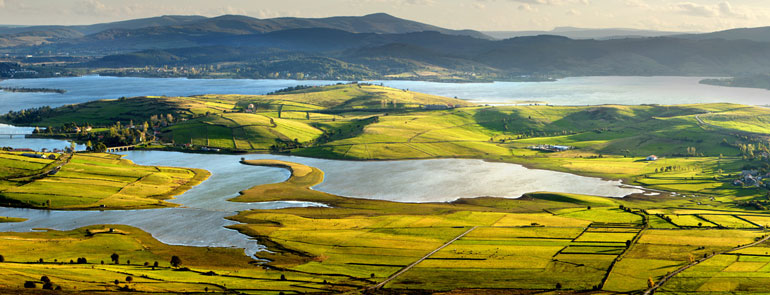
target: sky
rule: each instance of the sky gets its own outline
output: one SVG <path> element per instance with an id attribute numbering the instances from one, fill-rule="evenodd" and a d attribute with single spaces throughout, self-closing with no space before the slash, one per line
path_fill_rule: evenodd
<path id="1" fill-rule="evenodd" d="M 269 0 L 34 0 L 0 0 L 0 24 L 31 25 L 61 25 L 88 24 L 172 14 L 213 16 L 225 14 L 239 14 L 260 18 L 283 17 L 324 17 L 346 15 L 361 15 L 383 12 L 399 17 L 453 29 L 469 29 L 489 31 L 548 30 L 556 27 L 569 26 L 587 28 L 630 28 L 674 31 L 701 32 L 743 27 L 770 26 L 770 1 L 765 0 L 529 0 Z"/>

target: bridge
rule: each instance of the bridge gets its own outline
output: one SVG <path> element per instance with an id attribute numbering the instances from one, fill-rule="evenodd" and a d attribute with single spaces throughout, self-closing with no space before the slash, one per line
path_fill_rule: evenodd
<path id="1" fill-rule="evenodd" d="M 4 138 L 6 137 L 10 137 L 8 138 L 13 139 L 14 137 L 15 136 L 23 138 L 27 135 L 29 135 L 26 133 L 0 133 L 0 137 Z"/>
<path id="2" fill-rule="evenodd" d="M 107 147 L 105 150 L 105 152 L 110 153 L 124 151 L 133 150 L 135 146 L 136 145 L 131 145 L 129 146 L 125 146 L 111 147 Z"/>

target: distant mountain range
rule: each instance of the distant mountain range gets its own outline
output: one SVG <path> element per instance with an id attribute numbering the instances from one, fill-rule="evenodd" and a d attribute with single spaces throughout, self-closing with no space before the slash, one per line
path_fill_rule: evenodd
<path id="1" fill-rule="evenodd" d="M 726 76 L 765 73 L 770 66 L 770 28 L 739 29 L 703 34 L 622 29 L 586 29 L 566 27 L 544 32 L 481 32 L 470 30 L 452 30 L 381 14 L 373 14 L 357 17 L 255 19 L 251 17 L 231 15 L 209 18 L 198 16 L 166 16 L 84 26 L 64 26 L 0 27 L 0 51 L 17 56 L 34 55 L 16 60 L 21 63 L 66 63 L 70 67 L 93 69 L 111 69 L 109 73 L 125 75 L 163 75 L 209 77 L 287 77 L 356 79 L 383 78 L 471 80 L 525 79 L 589 75 L 685 75 Z M 58 57 L 40 58 L 38 52 L 49 52 Z"/>
<path id="2" fill-rule="evenodd" d="M 609 28 L 597 29 L 568 27 L 558 27 L 549 31 L 484 31 L 483 33 L 497 39 L 507 39 L 517 37 L 521 37 L 543 35 L 553 35 L 567 37 L 573 39 L 597 39 L 601 40 L 606 39 L 631 38 L 650 37 L 658 37 L 685 34 L 681 32 L 675 32 L 648 30 L 644 30 L 624 28 Z"/>
<path id="3" fill-rule="evenodd" d="M 164 16 L 82 26 L 30 26 L 22 27 L 12 26 L 0 27 L 0 47 L 38 45 L 47 43 L 72 42 L 112 39 L 130 36 L 167 36 L 171 35 L 192 36 L 219 34 L 234 35 L 259 34 L 291 29 L 314 28 L 324 28 L 341 30 L 354 33 L 385 33 L 392 34 L 429 31 L 435 31 L 450 35 L 462 35 L 485 39 L 492 38 L 477 31 L 469 30 L 452 30 L 408 20 L 401 19 L 383 13 L 354 17 L 304 18 L 283 18 L 261 19 L 237 15 L 226 15 L 210 18 L 199 16 Z"/>

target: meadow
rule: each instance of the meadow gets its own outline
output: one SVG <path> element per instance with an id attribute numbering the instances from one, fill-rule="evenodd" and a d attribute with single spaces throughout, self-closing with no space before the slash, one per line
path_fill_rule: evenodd
<path id="1" fill-rule="evenodd" d="M 119 155 L 92 153 L 82 153 L 57 155 L 58 159 L 41 159 L 23 156 L 19 153 L 0 152 L 0 161 L 6 172 L 5 179 L 0 182 L 0 203 L 7 206 L 55 209 L 97 209 L 102 210 L 155 208 L 177 206 L 164 201 L 182 193 L 206 179 L 210 173 L 204 170 L 197 169 L 145 166 L 136 165 Z"/>
<path id="2" fill-rule="evenodd" d="M 115 120 L 139 122 L 170 113 L 176 120 L 151 127 L 158 132 L 159 141 L 145 147 L 194 151 L 216 147 L 225 152 L 269 152 L 321 158 L 368 160 L 444 158 L 471 158 L 518 163 L 533 167 L 612 179 L 643 187 L 646 192 L 617 199 L 534 191 L 518 199 L 466 198 L 446 203 L 402 203 L 337 196 L 311 189 L 323 180 L 324 172 L 316 168 L 283 161 L 243 161 L 247 164 L 288 168 L 293 174 L 286 182 L 255 186 L 230 200 L 237 202 L 304 201 L 324 203 L 327 207 L 243 211 L 229 218 L 240 223 L 229 227 L 255 238 L 271 251 L 255 253 L 266 269 L 249 270 L 247 276 L 265 278 L 265 288 L 255 289 L 231 280 L 227 285 L 244 292 L 363 292 L 382 282 L 385 292 L 443 292 L 472 289 L 490 290 L 514 289 L 523 292 L 571 292 L 640 293 L 673 272 L 698 260 L 704 261 L 666 280 L 658 292 L 675 294 L 698 291 L 731 292 L 756 292 L 768 276 L 767 243 L 734 251 L 740 245 L 746 245 L 766 236 L 768 193 L 763 181 L 756 186 L 733 183 L 743 171 L 769 172 L 767 109 L 733 104 L 557 106 L 544 105 L 510 106 L 474 105 L 466 101 L 365 84 L 347 84 L 279 92 L 264 96 L 208 95 L 189 97 L 147 97 L 95 102 L 60 108 L 38 122 L 42 126 L 68 123 L 110 126 Z M 41 204 L 40 192 L 54 188 L 64 194 L 51 203 L 64 208 L 88 208 L 113 201 L 148 206 L 179 190 L 162 185 L 170 180 L 193 179 L 192 170 L 130 166 L 118 158 L 100 154 L 76 154 L 57 175 L 22 185 L 1 180 L 2 194 Z M 14 162 L 14 155 L 0 157 L 9 163 L 0 173 L 28 175 L 51 165 L 49 160 Z M 182 280 L 157 284 L 169 289 L 144 289 L 155 291 L 194 288 Z M 72 186 L 89 184 L 96 189 L 88 196 L 74 195 Z M 558 152 L 532 150 L 536 145 L 565 145 L 571 149 Z M 278 273 L 293 283 L 273 280 Z"/>
<path id="3" fill-rule="evenodd" d="M 729 177 L 746 167 L 759 165 L 746 158 L 741 146 L 752 145 L 755 154 L 761 154 L 760 145 L 770 132 L 763 121 L 768 112 L 765 108 L 732 104 L 654 105 L 552 106 L 548 105 L 494 106 L 475 105 L 467 101 L 366 84 L 345 84 L 278 92 L 272 95 L 204 95 L 189 97 L 143 97 L 96 101 L 54 109 L 31 126 L 61 126 L 66 123 L 95 126 L 94 132 L 104 132 L 118 120 L 125 126 L 150 121 L 151 129 L 157 132 L 158 141 L 143 147 L 195 151 L 217 148 L 224 152 L 270 152 L 322 158 L 358 160 L 378 160 L 444 158 L 474 158 L 523 164 L 527 166 L 606 178 L 617 179 L 655 189 L 691 194 L 726 195 L 751 199 L 760 196 L 762 192 L 732 186 Z M 571 146 L 571 150 L 556 153 L 532 150 L 528 147 L 543 144 Z M 644 161 L 649 155 L 658 155 L 659 161 Z M 174 121 L 163 121 L 170 114 Z M 76 136 L 72 134 L 55 134 L 55 136 Z"/>
<path id="4" fill-rule="evenodd" d="M 282 292 L 307 292 L 349 290 L 361 282 L 348 283 L 348 278 L 315 274 L 289 273 L 261 268 L 253 259 L 244 255 L 242 249 L 176 246 L 163 244 L 139 229 L 120 225 L 97 225 L 66 231 L 49 231 L 25 233 L 0 233 L 0 253 L 4 258 L 0 265 L 4 275 L 0 279 L 0 292 L 4 293 L 27 289 L 31 293 L 40 293 L 45 284 L 43 277 L 50 282 L 52 290 L 60 287 L 62 291 L 93 292 L 136 292 L 169 294 L 214 292 L 218 293 L 235 292 L 242 294 L 278 294 Z M 170 262 L 175 255 L 180 262 L 177 266 Z"/>
<path id="5" fill-rule="evenodd" d="M 261 185 L 245 191 L 233 200 L 246 202 L 284 200 L 316 201 L 332 205 L 325 208 L 295 208 L 245 211 L 231 218 L 242 223 L 231 227 L 257 238 L 272 251 L 256 253 L 258 257 L 270 260 L 268 265 L 287 271 L 344 275 L 376 284 L 392 278 L 382 288 L 396 290 L 419 290 L 434 292 L 466 289 L 569 290 L 573 292 L 600 290 L 610 293 L 640 292 L 647 289 L 649 280 L 654 281 L 704 255 L 728 250 L 751 242 L 767 234 L 759 223 L 770 221 L 768 213 L 732 208 L 728 205 L 702 205 L 706 197 L 642 197 L 614 199 L 572 194 L 533 193 L 516 200 L 493 198 L 462 199 L 449 203 L 418 204 L 347 198 L 323 193 L 300 193 L 322 178 L 322 171 L 295 163 L 268 161 L 253 161 L 244 164 L 278 166 L 299 172 L 284 183 Z M 469 229 L 473 230 L 395 278 L 391 276 Z M 753 247 L 743 250 L 758 254 L 763 248 Z M 676 287 L 678 276 L 670 283 Z"/>

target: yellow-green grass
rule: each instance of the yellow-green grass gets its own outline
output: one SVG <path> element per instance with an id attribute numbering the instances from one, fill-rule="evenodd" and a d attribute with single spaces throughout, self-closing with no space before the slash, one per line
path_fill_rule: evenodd
<path id="1" fill-rule="evenodd" d="M 387 108 L 389 102 L 391 106 L 394 101 L 399 105 L 442 104 L 460 105 L 467 106 L 472 104 L 465 101 L 392 88 L 373 85 L 354 85 L 338 85 L 306 89 L 284 93 L 277 95 L 263 96 L 258 99 L 270 101 L 276 100 L 281 101 L 290 101 L 310 104 L 328 108 L 351 109 L 359 107 L 374 108 Z"/>
<path id="2" fill-rule="evenodd" d="M 141 114 L 151 115 L 173 113 L 182 120 L 164 128 L 162 138 L 175 143 L 223 148 L 227 151 L 270 151 L 277 141 L 297 141 L 303 147 L 291 150 L 293 154 L 315 157 L 353 159 L 405 159 L 449 157 L 476 158 L 519 163 L 535 167 L 635 182 L 656 189 L 721 196 L 756 197 L 762 194 L 756 190 L 731 186 L 725 174 L 734 173 L 750 162 L 736 157 L 740 152 L 732 143 L 745 141 L 739 134 L 747 128 L 725 126 L 715 130 L 698 122 L 695 116 L 720 118 L 725 116 L 741 124 L 755 124 L 752 114 L 762 115 L 768 112 L 760 108 L 730 104 L 713 104 L 662 106 L 521 106 L 475 107 L 465 101 L 370 85 L 333 85 L 264 96 L 230 95 L 209 95 L 190 97 L 150 97 L 96 102 L 57 110 L 53 117 L 44 119 L 40 124 L 70 122 L 95 124 L 106 119 L 142 122 Z M 579 149 L 561 153 L 546 153 L 531 151 L 527 147 L 536 144 L 565 144 Z M 404 108 L 421 104 L 448 104 L 464 106 L 456 109 L 430 111 Z M 244 109 L 249 103 L 257 106 L 256 113 L 245 113 Z M 690 147 L 697 150 L 695 157 L 682 157 Z M 659 161 L 643 161 L 651 153 L 662 157 Z M 661 172 L 667 167 L 677 167 L 674 171 Z M 392 109 L 392 101 L 397 101 L 397 109 Z M 141 113 L 136 109 L 149 109 Z"/>
<path id="3" fill-rule="evenodd" d="M 748 244 L 763 234 L 761 231 L 741 230 L 721 230 L 699 229 L 692 229 L 688 230 L 646 230 L 639 240 L 639 243 L 674 245 L 699 246 L 716 247 L 727 247 L 731 248 L 740 245 Z"/>
<path id="4" fill-rule="evenodd" d="M 162 201 L 182 193 L 206 179 L 209 174 L 206 170 L 136 165 L 118 155 L 89 153 L 85 154 L 78 153 L 55 174 L 29 180 L 25 179 L 10 182 L 0 187 L 0 192 L 6 204 L 17 206 L 58 209 L 133 209 L 175 206 L 175 204 Z"/>
<path id="5" fill-rule="evenodd" d="M 12 155 L 6 154 L 0 154 L 0 177 L 4 178 L 31 174 L 42 170 L 48 163 L 53 162 L 52 160 L 43 160 L 35 161 L 36 159 Z"/>
<path id="6" fill-rule="evenodd" d="M 55 286 L 61 286 L 64 291 L 118 291 L 119 287 L 127 286 L 138 291 L 168 293 L 215 291 L 235 290 L 249 294 L 255 293 L 264 294 L 295 291 L 306 292 L 319 289 L 337 290 L 341 291 L 355 289 L 350 287 L 363 283 L 347 278 L 286 271 L 266 270 L 253 264 L 253 260 L 245 255 L 241 249 L 202 247 L 172 246 L 161 243 L 139 229 L 118 225 L 96 225 L 65 232 L 55 231 L 24 233 L 0 233 L 0 251 L 6 261 L 2 263 L 3 275 L 0 279 L 0 286 L 13 289 L 21 288 L 25 281 L 38 281 L 37 289 L 41 289 L 40 277 L 47 276 Z M 183 269 L 173 269 L 169 262 L 172 256 L 178 256 L 181 260 Z M 87 260 L 87 264 L 70 264 L 70 260 L 76 261 L 81 257 Z M 112 253 L 119 254 L 119 264 L 114 264 L 111 260 Z M 129 275 L 133 278 L 132 283 L 125 280 Z M 286 277 L 286 282 L 280 279 L 281 275 Z M 157 260 L 159 267 L 152 267 Z"/>
<path id="7" fill-rule="evenodd" d="M 766 228 L 770 228 L 770 216 L 752 215 L 741 215 L 741 218 L 743 218 L 753 223 Z"/>
<path id="8" fill-rule="evenodd" d="M 21 222 L 28 220 L 24 218 L 10 217 L 0 216 L 0 223 L 4 223 Z"/>
<path id="9" fill-rule="evenodd" d="M 425 255 L 474 225 L 480 227 L 436 254 L 385 287 L 447 290 L 461 287 L 469 278 L 463 277 L 471 272 L 490 278 L 509 278 L 504 282 L 500 280 L 474 281 L 471 286 L 479 288 L 552 288 L 557 282 L 572 288 L 591 288 L 600 283 L 611 263 L 625 248 L 625 243 L 636 235 L 642 217 L 616 208 L 614 201 L 606 202 L 596 197 L 579 195 L 543 193 L 520 200 L 510 200 L 490 198 L 463 199 L 451 204 L 444 203 L 414 204 L 346 198 L 317 192 L 307 192 L 308 187 L 322 181 L 322 172 L 315 168 L 283 161 L 255 160 L 244 164 L 284 167 L 292 171 L 292 175 L 285 183 L 261 185 L 243 192 L 236 201 L 262 201 L 295 200 L 323 202 L 332 206 L 328 208 L 290 208 L 278 210 L 254 210 L 241 213 L 233 219 L 243 223 L 232 227 L 246 234 L 256 237 L 272 251 L 256 254 L 270 260 L 273 266 L 304 272 L 344 275 L 378 282 Z M 557 214 L 532 212 L 538 206 L 527 209 L 530 213 L 509 213 L 500 211 L 520 210 L 533 204 L 544 206 Z M 623 225 L 627 228 L 593 228 L 584 233 L 591 223 Z M 534 278 L 529 284 L 521 283 L 526 278 Z M 584 204 L 597 206 L 588 211 Z"/>
<path id="10" fill-rule="evenodd" d="M 608 223 L 610 224 L 614 223 L 621 224 L 641 224 L 643 220 L 641 216 L 621 210 L 617 208 L 605 208 L 599 207 L 601 208 L 584 209 L 586 208 L 578 209 L 568 209 L 556 211 L 557 216 L 587 220 L 600 223 Z"/>
<path id="11" fill-rule="evenodd" d="M 677 214 L 675 215 L 666 215 L 666 217 L 670 218 L 672 223 L 678 226 L 683 227 L 716 227 L 719 226 L 705 219 L 698 217 L 698 215 L 681 215 Z"/>
<path id="12" fill-rule="evenodd" d="M 770 281 L 770 269 L 768 265 L 770 261 L 770 256 L 748 254 L 743 252 L 754 247 L 735 252 L 716 256 L 679 274 L 671 279 L 662 289 L 669 292 L 693 291 L 721 293 L 761 293 L 766 292 L 766 286 Z M 766 243 L 756 247 L 767 249 Z"/>
<path id="13" fill-rule="evenodd" d="M 751 107 L 741 107 L 731 110 L 722 112 L 700 115 L 700 118 L 707 124 L 721 128 L 741 131 L 753 133 L 760 133 L 765 134 L 770 133 L 770 110 L 765 108 Z"/>
<path id="14" fill-rule="evenodd" d="M 741 230 L 719 230 L 695 229 L 693 230 L 645 230 L 636 244 L 632 245 L 627 254 L 620 260 L 616 264 L 608 278 L 605 289 L 609 291 L 626 292 L 645 289 L 649 278 L 656 281 L 666 274 L 688 263 L 692 259 L 699 259 L 714 252 L 727 250 L 737 246 L 750 243 L 757 237 L 761 236 L 762 232 Z M 665 290 L 669 290 L 669 284 L 678 284 L 670 280 L 665 286 Z M 709 259 L 704 265 L 712 263 Z"/>
<path id="15" fill-rule="evenodd" d="M 723 215 L 699 215 L 700 217 L 710 221 L 711 222 L 720 226 L 728 228 L 757 228 L 757 226 L 740 218 L 736 216 L 731 215 L 727 215 L 721 214 Z"/>

